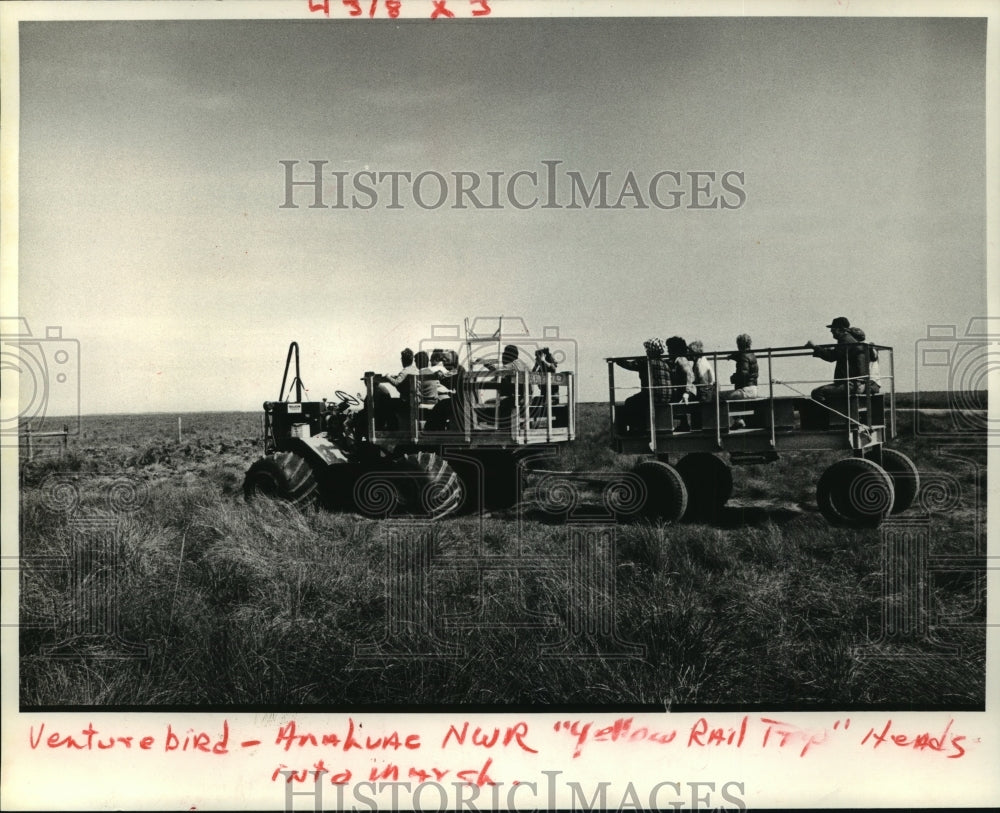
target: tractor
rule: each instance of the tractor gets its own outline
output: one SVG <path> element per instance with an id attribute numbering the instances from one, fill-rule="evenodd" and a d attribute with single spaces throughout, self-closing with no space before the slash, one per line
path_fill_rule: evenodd
<path id="1" fill-rule="evenodd" d="M 788 360 L 814 354 L 808 347 L 776 347 L 754 351 L 762 370 L 759 397 L 727 401 L 716 385 L 709 400 L 688 402 L 682 391 L 685 385 L 665 387 L 669 397 L 660 397 L 648 386 L 648 402 L 639 427 L 616 420 L 622 408 L 621 393 L 627 388 L 616 384 L 615 367 L 637 370 L 639 365 L 651 363 L 645 356 L 607 358 L 610 396 L 611 444 L 615 452 L 645 456 L 634 468 L 647 490 L 646 515 L 672 521 L 716 516 L 734 491 L 731 466 L 776 462 L 782 453 L 843 449 L 848 455 L 827 468 L 817 481 L 816 496 L 819 510 L 831 524 L 847 527 L 877 526 L 886 516 L 907 510 L 919 491 L 919 473 L 909 457 L 885 445 L 896 437 L 895 390 L 891 347 L 864 343 L 887 363 L 890 374 L 882 378 L 866 376 L 859 386 L 845 386 L 843 398 L 826 403 L 815 399 L 800 387 L 822 382 L 775 377 L 775 373 L 802 363 Z M 728 351 L 703 354 L 720 382 L 719 369 L 733 354 Z M 646 365 L 646 381 L 654 381 L 652 368 Z"/>
<path id="2" fill-rule="evenodd" d="M 263 402 L 263 456 L 251 465 L 244 480 L 244 496 L 249 500 L 261 495 L 282 499 L 298 506 L 318 505 L 331 510 L 354 511 L 371 518 L 408 517 L 435 519 L 455 513 L 507 508 L 517 503 L 523 483 L 523 471 L 536 458 L 553 456 L 557 445 L 575 439 L 576 397 L 573 372 L 534 372 L 524 363 L 500 364 L 512 346 L 516 355 L 527 351 L 526 329 L 511 330 L 500 316 L 496 331 L 477 332 L 479 320 L 465 322 L 464 361 L 440 380 L 449 397 L 429 403 L 421 396 L 423 371 L 397 390 L 387 384 L 387 379 L 372 372 L 364 373 L 364 394 L 335 391 L 335 400 L 303 401 L 297 342 L 289 345 L 278 400 Z"/>

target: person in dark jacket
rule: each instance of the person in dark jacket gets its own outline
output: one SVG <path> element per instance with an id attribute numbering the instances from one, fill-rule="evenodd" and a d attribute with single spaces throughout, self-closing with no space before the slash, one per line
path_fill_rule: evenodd
<path id="1" fill-rule="evenodd" d="M 866 391 L 876 395 L 882 389 L 879 380 L 878 351 L 871 343 L 867 343 L 866 335 L 864 330 L 856 325 L 852 325 L 849 329 L 850 334 L 860 343 L 865 344 L 868 349 L 869 371 L 870 378 L 865 383 Z"/>
<path id="2" fill-rule="evenodd" d="M 836 317 L 828 327 L 837 344 L 832 345 L 816 345 L 808 340 L 805 346 L 813 349 L 813 354 L 826 361 L 835 363 L 834 378 L 833 383 L 815 388 L 811 394 L 812 399 L 821 403 L 838 403 L 846 405 L 847 392 L 854 394 L 863 393 L 869 376 L 869 355 L 867 347 L 859 343 L 850 330 L 851 325 L 847 317 Z"/>
<path id="3" fill-rule="evenodd" d="M 751 350 L 752 340 L 749 334 L 743 333 L 736 337 L 738 351 L 726 357 L 736 363 L 736 370 L 730 377 L 730 381 L 735 389 L 720 393 L 720 399 L 727 400 L 754 399 L 758 397 L 757 385 L 759 372 L 758 363 L 754 354 Z"/>

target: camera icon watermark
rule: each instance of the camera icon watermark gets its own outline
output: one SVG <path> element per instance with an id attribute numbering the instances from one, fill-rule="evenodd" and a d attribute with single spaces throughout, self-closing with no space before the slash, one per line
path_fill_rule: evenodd
<path id="1" fill-rule="evenodd" d="M 466 321 L 464 327 L 456 324 L 431 325 L 431 336 L 420 340 L 419 349 L 427 353 L 429 358 L 435 358 L 437 354 L 448 354 L 469 373 L 513 363 L 525 366 L 533 372 L 542 373 L 576 372 L 578 367 L 578 348 L 575 340 L 561 336 L 561 329 L 554 325 L 543 326 L 540 333 L 531 331 L 523 318 L 499 316 L 487 317 L 480 316 Z"/>
<path id="2" fill-rule="evenodd" d="M 460 337 L 458 325 L 432 325 L 432 337 L 425 342 L 432 344 L 437 340 L 446 338 L 453 342 L 457 337 L 466 353 L 459 352 L 459 358 L 466 360 L 468 368 L 475 364 L 488 362 L 497 363 L 502 361 L 504 348 L 513 347 L 518 351 L 517 357 L 523 364 L 540 369 L 547 364 L 555 372 L 560 370 L 576 372 L 578 367 L 578 348 L 575 340 L 561 336 L 561 328 L 555 325 L 542 326 L 541 332 L 533 332 L 522 317 L 492 316 L 479 316 L 466 323 L 465 337 Z"/>
<path id="3" fill-rule="evenodd" d="M 34 336 L 25 317 L 0 317 L 0 365 L 5 392 L 18 392 L 16 413 L 0 415 L 0 444 L 14 446 L 26 431 L 36 438 L 48 432 L 78 435 L 80 426 L 80 345 L 78 340 L 64 338 L 62 326 L 46 326 L 45 336 Z"/>
<path id="4" fill-rule="evenodd" d="M 522 317 L 478 316 L 457 324 L 432 324 L 429 336 L 420 340 L 415 364 L 420 370 L 420 430 L 430 441 L 451 447 L 445 454 L 463 481 L 465 508 L 508 509 L 520 502 L 524 483 L 522 475 L 530 457 L 547 456 L 560 444 L 573 438 L 575 432 L 576 374 L 579 358 L 576 340 L 564 337 L 559 326 L 549 325 L 534 333 Z"/>
<path id="5" fill-rule="evenodd" d="M 928 325 L 926 338 L 916 342 L 915 432 L 927 436 L 945 436 L 1000 433 L 1000 425 L 988 417 L 987 400 L 990 378 L 1000 373 L 1000 317 L 972 317 L 961 336 L 956 325 Z"/>

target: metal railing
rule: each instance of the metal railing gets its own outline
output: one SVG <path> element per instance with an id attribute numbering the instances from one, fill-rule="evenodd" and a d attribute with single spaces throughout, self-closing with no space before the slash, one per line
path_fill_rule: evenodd
<path id="1" fill-rule="evenodd" d="M 785 359 L 815 356 L 814 349 L 848 347 L 832 343 L 807 347 L 802 346 L 763 348 L 752 351 L 758 363 L 758 381 L 766 382 L 766 394 L 756 399 L 727 399 L 723 397 L 719 377 L 719 361 L 728 362 L 739 350 L 711 351 L 698 355 L 711 362 L 714 382 L 710 385 L 693 382 L 696 388 L 711 386 L 715 417 L 715 441 L 721 447 L 723 427 L 721 401 L 736 405 L 741 400 L 767 400 L 772 446 L 776 441 L 776 418 L 775 409 L 775 387 L 786 387 L 796 398 L 810 401 L 846 420 L 848 440 L 852 431 L 871 430 L 873 382 L 886 398 L 891 439 L 896 436 L 894 357 L 892 347 L 866 342 L 859 342 L 871 359 L 873 348 L 881 358 L 884 353 L 889 365 L 889 375 L 867 375 L 842 378 L 802 379 L 789 380 L 775 377 L 775 365 Z M 689 390 L 689 382 L 655 386 L 652 360 L 646 356 L 619 356 L 606 358 L 609 374 L 609 417 L 613 437 L 617 437 L 617 394 L 622 391 L 648 391 L 648 416 L 651 447 L 655 454 L 657 450 L 656 393 L 666 392 L 672 408 L 708 403 L 697 398 L 690 401 L 673 398 L 676 390 Z M 828 403 L 812 398 L 812 392 L 798 389 L 799 385 L 823 386 L 832 384 L 844 386 L 843 412 L 839 403 Z M 620 387 L 615 384 L 615 366 L 634 372 L 645 362 L 646 385 Z M 868 426 L 852 415 L 852 398 L 865 395 Z M 863 387 L 852 387 L 851 382 L 863 382 Z M 670 364 L 672 360 L 664 355 L 663 360 Z"/>

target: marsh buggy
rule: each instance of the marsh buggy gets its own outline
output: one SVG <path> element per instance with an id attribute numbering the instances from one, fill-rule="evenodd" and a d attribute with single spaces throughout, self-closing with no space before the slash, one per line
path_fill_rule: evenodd
<path id="1" fill-rule="evenodd" d="M 335 400 L 303 400 L 298 343 L 290 343 L 278 400 L 263 403 L 264 456 L 252 464 L 243 483 L 247 500 L 263 494 L 303 506 L 316 504 L 332 510 L 353 510 L 370 517 L 414 516 L 437 519 L 456 512 L 506 508 L 516 503 L 522 488 L 523 469 L 531 458 L 551 456 L 556 446 L 575 439 L 575 394 L 573 372 L 533 372 L 526 367 L 506 369 L 477 357 L 495 347 L 498 360 L 506 342 L 523 338 L 523 331 L 505 332 L 502 318 L 497 329 L 480 336 L 467 321 L 464 358 L 470 369 L 460 365 L 448 379 L 448 397 L 430 405 L 421 398 L 419 386 L 411 385 L 396 399 L 383 395 L 387 379 L 372 372 L 364 373 L 364 393 L 357 397 L 343 391 L 334 392 Z"/>

